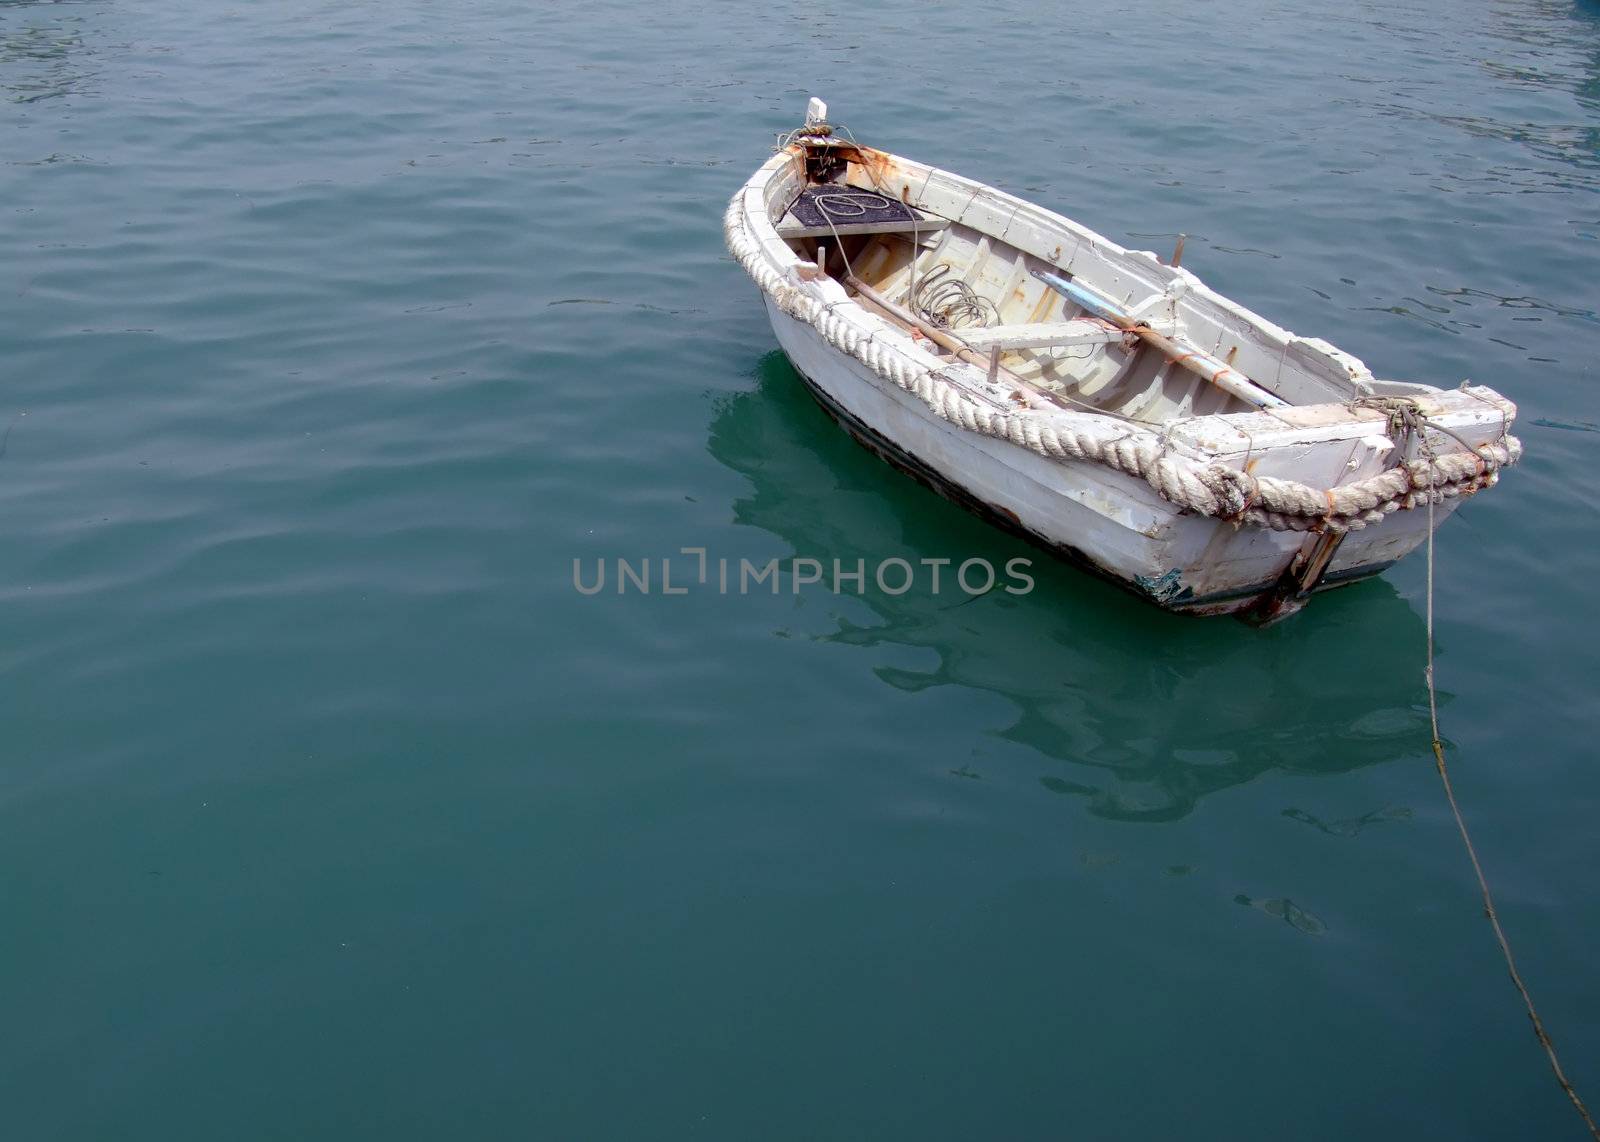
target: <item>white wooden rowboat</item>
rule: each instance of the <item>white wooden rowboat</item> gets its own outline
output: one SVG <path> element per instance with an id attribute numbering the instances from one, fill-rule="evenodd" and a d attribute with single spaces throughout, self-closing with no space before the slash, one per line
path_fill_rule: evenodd
<path id="1" fill-rule="evenodd" d="M 1508 432 L 1516 407 L 1486 386 L 1452 389 L 1376 379 L 1362 362 L 1322 341 L 1296 336 L 1210 290 L 1186 269 L 1119 245 L 1058 214 L 978 182 L 855 143 L 826 124 L 826 106 L 813 99 L 807 120 L 734 196 L 724 222 L 729 248 L 762 289 L 778 343 L 824 408 L 864 445 L 951 498 L 1169 609 L 1206 614 L 1245 612 L 1266 621 L 1298 609 L 1313 592 L 1376 574 L 1415 548 L 1464 497 L 1491 485 L 1522 449 Z"/>

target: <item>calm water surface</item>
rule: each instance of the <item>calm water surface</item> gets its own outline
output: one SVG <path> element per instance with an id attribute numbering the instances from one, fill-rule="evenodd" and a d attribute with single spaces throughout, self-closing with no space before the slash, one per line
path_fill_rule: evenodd
<path id="1" fill-rule="evenodd" d="M 1440 533 L 1439 674 L 1459 789 L 1530 981 L 1576 1079 L 1600 1101 L 1600 775 L 1594 760 L 1600 209 L 1600 10 L 1560 0 L 1104 5 L 325 3 L 17 3 L 0 3 L 0 665 L 0 1100 L 9 1139 L 1578 1137 L 1506 981 L 1426 752 L 1421 562 L 1327 598 L 1275 630 L 1165 617 L 1068 568 L 1039 563 L 1032 595 L 576 595 L 572 559 L 662 557 L 690 545 L 730 559 L 1036 556 L 896 475 L 846 440 L 806 398 L 719 235 L 724 201 L 816 92 L 862 137 L 1022 192 L 1139 248 L 1191 234 L 1186 264 L 1241 301 L 1406 379 L 1489 382 L 1519 403 L 1527 461 Z"/>

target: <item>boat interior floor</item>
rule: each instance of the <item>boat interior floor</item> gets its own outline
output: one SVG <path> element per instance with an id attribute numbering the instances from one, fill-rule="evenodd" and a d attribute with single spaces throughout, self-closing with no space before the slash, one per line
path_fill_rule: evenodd
<path id="1" fill-rule="evenodd" d="M 809 187 L 796 205 L 820 190 L 822 208 L 835 207 L 819 228 L 803 224 L 802 210 L 792 209 L 778 228 L 798 256 L 817 263 L 852 289 L 852 278 L 891 305 L 878 314 L 908 329 L 942 332 L 976 357 L 990 372 L 1061 405 L 1154 424 L 1190 416 L 1251 411 L 1252 406 L 1213 385 L 1146 342 L 1123 333 L 1035 275 L 1055 268 L 985 234 L 893 203 L 900 211 L 882 210 L 848 228 L 839 222 L 838 210 L 855 208 L 831 201 L 828 187 Z M 891 199 L 854 190 L 865 209 Z"/>

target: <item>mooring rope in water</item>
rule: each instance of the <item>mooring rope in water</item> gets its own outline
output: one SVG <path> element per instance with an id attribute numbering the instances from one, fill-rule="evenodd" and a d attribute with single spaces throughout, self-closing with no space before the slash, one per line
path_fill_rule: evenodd
<path id="1" fill-rule="evenodd" d="M 1554 1045 L 1537 1011 L 1529 991 L 1518 970 L 1509 941 L 1501 925 L 1490 888 L 1453 790 L 1440 736 L 1434 670 L 1434 498 L 1430 496 L 1427 503 L 1428 523 L 1426 587 L 1426 670 L 1433 754 L 1446 797 L 1474 871 L 1484 902 L 1484 911 L 1501 949 L 1511 979 L 1521 997 L 1536 1036 L 1545 1051 L 1556 1080 L 1571 1101 L 1592 1137 L 1600 1142 L 1600 1129 L 1562 1067 Z"/>

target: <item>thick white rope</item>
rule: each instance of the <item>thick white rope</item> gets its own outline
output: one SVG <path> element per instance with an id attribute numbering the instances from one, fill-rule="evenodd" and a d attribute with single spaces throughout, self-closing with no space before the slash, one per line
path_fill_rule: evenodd
<path id="1" fill-rule="evenodd" d="M 1156 432 L 1142 425 L 1125 425 L 1125 434 L 1110 441 L 1037 413 L 1009 414 L 984 407 L 943 377 L 875 338 L 791 281 L 774 265 L 745 222 L 743 191 L 731 201 L 724 224 L 726 243 L 736 260 L 784 313 L 815 328 L 830 345 L 863 363 L 878 376 L 916 396 L 943 419 L 968 430 L 1007 441 L 1054 460 L 1096 463 L 1144 480 L 1166 500 L 1198 514 L 1282 531 L 1357 530 L 1378 522 L 1393 512 L 1471 494 L 1497 482 L 1500 470 L 1521 457 L 1521 443 L 1509 434 L 1483 449 L 1406 461 L 1376 476 L 1325 490 L 1270 476 L 1257 477 L 1219 463 L 1204 463 L 1170 453 Z"/>

